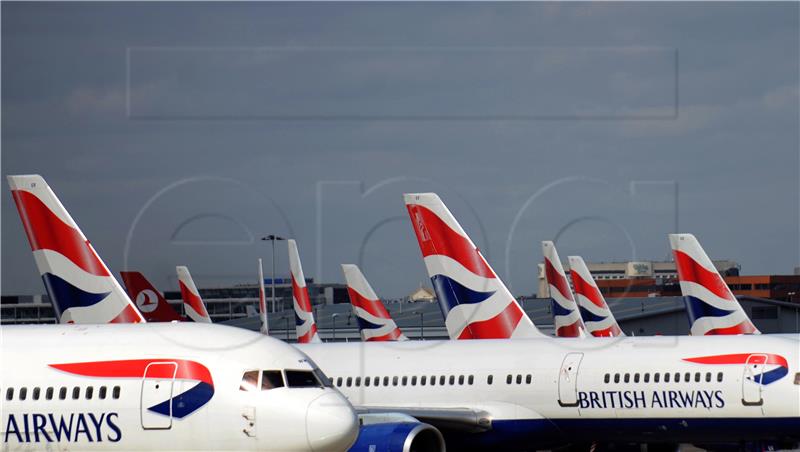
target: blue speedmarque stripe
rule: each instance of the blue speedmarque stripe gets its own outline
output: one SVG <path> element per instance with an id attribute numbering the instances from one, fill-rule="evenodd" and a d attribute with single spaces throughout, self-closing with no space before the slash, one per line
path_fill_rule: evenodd
<path id="1" fill-rule="evenodd" d="M 46 273 L 41 276 L 49 296 L 53 303 L 59 317 L 62 313 L 68 309 L 78 307 L 89 307 L 94 305 L 106 298 L 111 292 L 97 293 L 93 293 L 84 291 L 78 288 L 56 275 L 50 273 Z"/>
<path id="2" fill-rule="evenodd" d="M 377 329 L 383 326 L 383 325 L 376 324 L 368 321 L 367 320 L 360 317 L 361 316 L 356 316 L 357 321 L 360 329 L 365 330 Z"/>
<path id="3" fill-rule="evenodd" d="M 685 296 L 683 299 L 686 306 L 686 310 L 690 321 L 690 325 L 693 325 L 696 320 L 703 317 L 722 317 L 731 314 L 735 310 L 725 310 L 714 307 L 693 296 Z"/>
<path id="4" fill-rule="evenodd" d="M 587 309 L 582 306 L 579 306 L 579 311 L 582 318 L 584 322 L 598 322 L 606 319 L 608 317 L 597 315 L 591 312 Z"/>
<path id="5" fill-rule="evenodd" d="M 442 303 L 440 303 L 445 319 L 449 311 L 460 304 L 473 304 L 482 302 L 491 297 L 496 291 L 482 292 L 474 291 L 462 285 L 456 281 L 444 275 L 439 274 L 431 278 L 436 295 Z"/>
<path id="6" fill-rule="evenodd" d="M 169 416 L 170 402 L 172 403 L 172 416 L 176 418 L 182 418 L 190 414 L 205 405 L 212 397 L 214 393 L 213 386 L 201 381 L 198 385 L 172 398 L 153 406 L 147 409 L 163 415 Z"/>
<path id="7" fill-rule="evenodd" d="M 565 316 L 570 315 L 573 311 L 569 309 L 564 308 L 553 299 L 551 297 L 551 303 L 552 307 L 553 315 L 558 316 Z"/>

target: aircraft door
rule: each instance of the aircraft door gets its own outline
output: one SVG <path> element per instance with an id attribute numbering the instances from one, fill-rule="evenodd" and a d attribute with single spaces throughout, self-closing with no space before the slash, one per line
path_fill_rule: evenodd
<path id="1" fill-rule="evenodd" d="M 558 387 L 559 397 L 559 405 L 565 407 L 573 407 L 578 405 L 577 392 L 577 379 L 579 371 L 579 367 L 583 357 L 583 353 L 568 353 L 563 360 L 559 375 Z"/>
<path id="2" fill-rule="evenodd" d="M 141 424 L 144 429 L 170 429 L 172 425 L 172 399 L 174 382 L 178 364 L 174 362 L 154 362 L 147 365 L 145 369 L 142 381 L 140 402 Z"/>
<path id="3" fill-rule="evenodd" d="M 765 366 L 767 361 L 767 356 L 763 354 L 751 354 L 746 360 L 742 382 L 742 403 L 749 406 L 758 405 L 762 405 L 763 401 L 761 392 L 762 388 L 761 379 L 765 370 Z"/>

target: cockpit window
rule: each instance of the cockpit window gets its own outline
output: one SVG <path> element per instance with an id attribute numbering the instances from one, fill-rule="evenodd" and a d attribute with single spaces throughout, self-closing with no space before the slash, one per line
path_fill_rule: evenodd
<path id="1" fill-rule="evenodd" d="M 297 370 L 286 370 L 286 378 L 287 386 L 291 388 L 306 387 L 321 387 L 320 383 L 315 376 L 313 371 Z"/>
<path id="2" fill-rule="evenodd" d="M 321 382 L 324 387 L 332 387 L 333 385 L 332 381 L 327 377 L 327 375 L 318 368 L 314 368 L 313 371 L 319 381 L 320 382 Z"/>
<path id="3" fill-rule="evenodd" d="M 277 388 L 284 387 L 284 383 L 282 373 L 278 370 L 270 370 L 266 371 L 262 371 L 262 375 L 261 390 L 263 391 Z"/>
<path id="4" fill-rule="evenodd" d="M 252 371 L 246 371 L 243 375 L 240 386 L 240 391 L 254 391 L 258 390 L 258 385 L 259 371 L 254 370 Z"/>

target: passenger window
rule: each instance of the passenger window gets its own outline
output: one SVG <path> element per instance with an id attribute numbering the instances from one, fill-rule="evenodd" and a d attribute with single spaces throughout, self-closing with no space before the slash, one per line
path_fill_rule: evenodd
<path id="1" fill-rule="evenodd" d="M 13 400 L 14 390 L 12 387 L 8 387 L 6 393 L 6 400 Z"/>
<path id="2" fill-rule="evenodd" d="M 406 386 L 407 384 L 408 379 L 407 376 L 403 376 L 401 380 L 401 382 L 402 386 Z"/>
<path id="3" fill-rule="evenodd" d="M 455 376 L 451 375 L 449 378 L 449 385 L 454 385 L 455 383 Z"/>
<path id="4" fill-rule="evenodd" d="M 532 380 L 532 375 L 528 374 L 526 376 L 525 383 L 527 384 L 531 384 Z"/>
<path id="5" fill-rule="evenodd" d="M 678 372 L 676 372 L 673 379 L 675 383 L 679 383 L 680 381 L 680 373 Z"/>
<path id="6" fill-rule="evenodd" d="M 52 400 L 54 392 L 54 388 L 52 387 L 48 387 L 45 392 L 45 399 L 48 400 Z"/>
<path id="7" fill-rule="evenodd" d="M 521 374 L 517 374 L 516 377 L 516 384 L 521 384 L 522 382 L 522 376 Z"/>
<path id="8" fill-rule="evenodd" d="M 630 381 L 630 374 L 626 373 L 625 375 L 624 373 L 624 381 L 625 383 L 629 383 Z"/>
<path id="9" fill-rule="evenodd" d="M 695 377 L 695 382 L 700 382 L 701 380 L 701 374 L 700 372 L 696 372 Z"/>
<path id="10" fill-rule="evenodd" d="M 85 393 L 85 397 L 87 400 L 91 400 L 93 397 L 93 388 L 94 387 L 90 386 L 86 388 Z"/>
<path id="11" fill-rule="evenodd" d="M 261 391 L 284 387 L 284 383 L 283 379 L 282 372 L 278 370 L 266 370 L 262 372 Z"/>
<path id="12" fill-rule="evenodd" d="M 240 385 L 240 391 L 257 391 L 258 385 L 259 371 L 255 370 L 244 372 Z"/>
<path id="13" fill-rule="evenodd" d="M 643 377 L 644 384 L 645 383 L 649 383 L 650 379 L 650 375 L 649 373 L 645 373 Z"/>
<path id="14" fill-rule="evenodd" d="M 723 380 L 723 373 L 721 372 L 720 371 L 717 375 L 717 380 L 718 382 L 722 382 Z"/>
<path id="15" fill-rule="evenodd" d="M 614 383 L 619 383 L 620 381 L 620 374 L 618 373 L 614 375 Z"/>
<path id="16" fill-rule="evenodd" d="M 653 375 L 653 379 L 654 383 L 659 383 L 660 379 L 660 373 L 656 373 Z"/>
<path id="17" fill-rule="evenodd" d="M 389 377 L 387 376 L 386 375 L 383 379 L 383 386 L 389 386 Z M 395 384 L 396 386 L 396 383 Z"/>
<path id="18" fill-rule="evenodd" d="M 40 389 L 39 387 L 35 387 L 32 392 L 32 399 L 35 400 L 39 400 L 40 396 Z"/>
<path id="19" fill-rule="evenodd" d="M 707 372 L 705 377 L 705 381 L 707 382 L 711 382 L 712 378 L 712 376 L 710 372 Z"/>
<path id="20" fill-rule="evenodd" d="M 338 376 L 336 386 L 341 387 L 343 382 L 343 378 Z"/>
<path id="21" fill-rule="evenodd" d="M 458 378 L 458 383 L 459 385 L 463 385 L 464 383 L 464 375 L 460 375 Z"/>
<path id="22" fill-rule="evenodd" d="M 488 385 L 492 385 L 493 383 L 493 375 L 488 375 L 487 378 L 487 383 Z"/>
<path id="23" fill-rule="evenodd" d="M 473 385 L 474 381 L 474 377 L 473 375 L 469 375 L 468 378 L 468 383 L 469 385 Z"/>
<path id="24" fill-rule="evenodd" d="M 360 387 L 361 383 L 361 377 L 356 377 L 355 380 L 355 385 L 356 387 Z"/>
<path id="25" fill-rule="evenodd" d="M 411 379 L 411 384 L 412 386 L 416 386 L 417 380 L 417 376 L 412 376 Z"/>
<path id="26" fill-rule="evenodd" d="M 22 401 L 26 400 L 27 396 L 27 388 L 25 387 L 21 387 L 23 388 L 20 388 L 18 396 L 20 398 L 18 399 Z"/>
<path id="27" fill-rule="evenodd" d="M 441 386 L 445 385 L 445 380 L 446 378 L 443 374 L 439 379 L 439 385 Z"/>
<path id="28" fill-rule="evenodd" d="M 59 399 L 61 400 L 65 400 L 66 398 L 67 392 L 67 388 L 65 387 L 61 387 L 59 391 Z"/>
<path id="29" fill-rule="evenodd" d="M 392 385 L 397 387 L 399 378 L 396 376 L 394 376 L 392 380 Z"/>
<path id="30" fill-rule="evenodd" d="M 640 374 L 639 373 L 635 373 L 634 376 L 634 383 L 639 383 L 640 378 Z"/>
<path id="31" fill-rule="evenodd" d="M 303 370 L 285 370 L 286 380 L 286 386 L 290 388 L 309 387 L 322 387 L 321 382 L 318 380 L 313 371 Z"/>
<path id="32" fill-rule="evenodd" d="M 75 400 L 79 399 L 80 397 L 80 388 L 78 387 L 73 387 L 72 394 L 72 399 Z"/>
<path id="33" fill-rule="evenodd" d="M 800 372 L 798 372 L 795 374 L 794 383 L 796 385 L 800 385 Z M 720 374 L 720 382 L 721 380 L 721 372 Z"/>
<path id="34" fill-rule="evenodd" d="M 664 376 L 664 382 L 669 384 L 671 375 L 670 373 L 665 373 Z"/>
<path id="35" fill-rule="evenodd" d="M 424 386 L 425 384 L 426 386 L 427 376 L 422 376 L 420 379 L 420 384 Z"/>
<path id="36" fill-rule="evenodd" d="M 114 388 L 113 386 L 112 397 L 114 399 L 119 399 L 121 390 L 120 386 L 115 386 Z"/>
<path id="37" fill-rule="evenodd" d="M 101 400 L 106 398 L 107 390 L 108 389 L 104 386 L 101 386 L 98 392 L 98 395 Z"/>
<path id="38" fill-rule="evenodd" d="M 684 382 L 691 382 L 691 374 L 690 372 L 686 372 L 684 376 Z"/>
<path id="39" fill-rule="evenodd" d="M 364 382 L 364 386 L 366 387 L 370 387 L 371 377 L 367 376 L 369 377 L 365 377 Z"/>
<path id="40" fill-rule="evenodd" d="M 431 376 L 430 379 L 430 383 L 431 385 L 435 385 L 436 383 L 436 378 L 435 376 Z"/>
<path id="41" fill-rule="evenodd" d="M 606 373 L 604 376 L 604 383 L 609 383 L 610 381 L 610 374 Z"/>
<path id="42" fill-rule="evenodd" d="M 346 382 L 346 386 L 351 388 L 353 381 L 352 377 L 347 377 Z"/>

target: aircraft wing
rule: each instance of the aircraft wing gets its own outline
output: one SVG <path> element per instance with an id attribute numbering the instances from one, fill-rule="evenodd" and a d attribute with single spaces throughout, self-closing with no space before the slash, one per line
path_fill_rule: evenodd
<path id="1" fill-rule="evenodd" d="M 391 414 L 398 413 L 410 416 L 420 421 L 441 429 L 468 432 L 481 432 L 491 430 L 492 426 L 492 420 L 490 414 L 486 411 L 463 408 L 437 408 L 415 407 L 397 407 L 355 406 L 357 414 Z"/>

